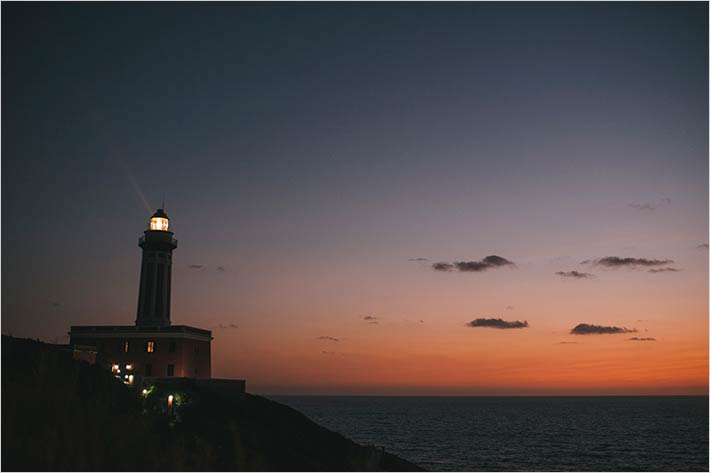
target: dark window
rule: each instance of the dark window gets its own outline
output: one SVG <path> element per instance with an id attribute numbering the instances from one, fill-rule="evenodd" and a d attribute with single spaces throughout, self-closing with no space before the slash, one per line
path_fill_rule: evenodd
<path id="1" fill-rule="evenodd" d="M 167 376 L 174 376 L 174 366 L 173 364 L 169 364 L 167 367 Z"/>
<path id="2" fill-rule="evenodd" d="M 176 348 L 176 343 L 173 341 L 172 340 L 169 344 L 169 352 L 175 352 Z"/>
<path id="3" fill-rule="evenodd" d="M 152 376 L 152 365 L 150 364 L 146 364 L 145 367 L 145 376 Z"/>
<path id="4" fill-rule="evenodd" d="M 199 351 L 199 347 L 197 344 L 194 348 L 195 353 L 198 353 Z"/>

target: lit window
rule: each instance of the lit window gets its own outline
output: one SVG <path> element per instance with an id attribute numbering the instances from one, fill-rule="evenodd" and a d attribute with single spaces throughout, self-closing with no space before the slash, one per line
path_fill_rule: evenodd
<path id="1" fill-rule="evenodd" d="M 174 395 L 169 395 L 167 400 L 168 402 L 168 407 L 172 407 L 174 397 L 172 396 Z"/>
<path id="2" fill-rule="evenodd" d="M 147 352 L 150 353 L 154 352 L 154 341 L 148 341 L 147 344 Z"/>
<path id="3" fill-rule="evenodd" d="M 164 231 L 168 231 L 169 224 L 169 220 L 167 218 L 159 217 L 152 217 L 150 221 L 150 230 Z"/>
<path id="4" fill-rule="evenodd" d="M 113 364 L 112 367 L 112 371 L 115 373 L 120 372 L 119 365 L 117 364 Z"/>
<path id="5" fill-rule="evenodd" d="M 129 343 L 130 342 L 126 341 L 124 343 L 124 352 L 128 353 L 129 351 Z"/>
<path id="6" fill-rule="evenodd" d="M 129 375 L 128 380 L 129 384 L 131 384 L 132 385 L 134 381 L 134 375 L 130 374 L 132 375 Z"/>

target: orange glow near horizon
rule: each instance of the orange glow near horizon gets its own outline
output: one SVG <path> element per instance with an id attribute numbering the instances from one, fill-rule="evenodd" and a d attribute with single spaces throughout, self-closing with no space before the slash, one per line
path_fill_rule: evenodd
<path id="1" fill-rule="evenodd" d="M 376 289 L 365 287 L 381 311 L 374 313 L 354 302 L 350 296 L 323 288 L 322 297 L 302 287 L 303 295 L 298 297 L 280 287 L 271 287 L 275 294 L 284 294 L 284 299 L 262 300 L 263 308 L 250 317 L 242 317 L 238 329 L 213 331 L 213 376 L 246 378 L 251 392 L 267 394 L 452 395 L 688 395 L 708 394 L 708 348 L 707 293 L 703 274 L 686 272 L 682 279 L 658 278 L 648 273 L 609 271 L 594 281 L 527 280 L 521 268 L 501 275 L 438 274 L 426 271 L 398 284 L 418 286 L 417 277 L 425 282 L 408 297 L 397 293 L 397 284 L 392 284 L 393 295 L 379 299 Z M 506 329 L 466 326 L 471 319 L 488 316 L 529 322 L 528 328 Z M 613 334 L 572 335 L 569 331 L 580 322 L 623 327 L 636 332 Z M 458 287 L 441 289 L 436 278 L 447 277 Z M 516 293 L 514 307 L 506 308 L 506 289 Z M 350 310 L 347 317 L 332 316 Z M 498 281 L 508 278 L 503 289 Z M 287 291 L 291 305 L 285 306 Z"/>

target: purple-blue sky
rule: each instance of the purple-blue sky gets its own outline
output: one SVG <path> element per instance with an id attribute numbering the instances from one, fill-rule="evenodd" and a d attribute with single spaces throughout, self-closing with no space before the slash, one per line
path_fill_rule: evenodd
<path id="1" fill-rule="evenodd" d="M 135 317 L 140 255 L 136 241 L 163 197 L 178 240 L 173 278 L 173 322 L 214 329 L 214 372 L 221 376 L 246 377 L 257 392 L 533 392 L 533 385 L 555 393 L 572 384 L 585 392 L 662 392 L 656 386 L 688 392 L 707 391 L 707 251 L 708 215 L 708 8 L 706 3 L 502 3 L 174 4 L 2 4 L 2 333 L 62 341 L 70 324 L 132 323 Z M 658 339 L 625 356 L 606 346 L 557 345 L 577 323 L 638 326 Z M 579 265 L 606 256 L 671 259 L 680 271 L 660 273 Z M 478 260 L 500 254 L 516 266 L 473 274 L 433 271 L 430 263 Z M 482 341 L 480 329 L 464 323 L 483 317 L 528 320 L 531 326 L 513 334 L 503 329 Z M 603 374 L 587 383 L 573 375 L 575 364 L 555 370 L 555 358 L 603 368 Z M 549 353 L 537 362 L 547 367 L 542 379 L 511 368 L 534 353 Z M 555 272 L 590 271 L 597 277 L 585 280 L 555 276 Z M 676 365 L 644 364 L 643 359 L 685 362 L 686 377 Z M 461 368 L 487 361 L 495 374 Z M 422 372 L 397 369 L 416 361 Z M 501 355 L 500 345 L 519 347 Z"/>

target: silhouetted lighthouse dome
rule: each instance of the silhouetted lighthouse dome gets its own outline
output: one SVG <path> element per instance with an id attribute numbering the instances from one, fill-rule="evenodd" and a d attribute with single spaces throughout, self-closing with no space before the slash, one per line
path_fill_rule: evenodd
<path id="1" fill-rule="evenodd" d="M 150 220 L 150 230 L 161 231 L 168 231 L 169 227 L 169 220 L 167 216 L 164 212 L 162 208 L 159 208 L 152 216 Z"/>

